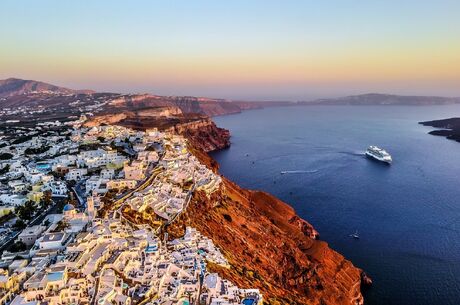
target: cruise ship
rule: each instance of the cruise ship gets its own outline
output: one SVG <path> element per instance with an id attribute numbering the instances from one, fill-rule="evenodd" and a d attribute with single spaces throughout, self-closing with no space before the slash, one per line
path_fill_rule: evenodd
<path id="1" fill-rule="evenodd" d="M 379 161 L 384 162 L 388 164 L 391 164 L 392 160 L 392 158 L 390 154 L 383 149 L 380 148 L 376 146 L 370 146 L 366 151 L 366 156 L 370 157 Z"/>

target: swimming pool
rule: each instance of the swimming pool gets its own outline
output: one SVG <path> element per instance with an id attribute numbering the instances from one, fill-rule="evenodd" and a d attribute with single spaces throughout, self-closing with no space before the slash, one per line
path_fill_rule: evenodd
<path id="1" fill-rule="evenodd" d="M 252 298 L 247 298 L 243 300 L 242 303 L 242 304 L 247 305 L 253 305 L 255 302 L 256 301 Z"/>

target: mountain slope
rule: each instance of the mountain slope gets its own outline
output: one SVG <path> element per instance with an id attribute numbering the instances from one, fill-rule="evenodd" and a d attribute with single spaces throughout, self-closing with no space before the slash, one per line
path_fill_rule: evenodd
<path id="1" fill-rule="evenodd" d="M 151 94 L 136 94 L 102 93 L 96 94 L 92 91 L 88 90 L 75 90 L 54 85 L 38 81 L 13 78 L 9 78 L 4 80 L 0 80 L 0 107 L 9 107 L 7 108 L 46 106 L 52 105 L 55 107 L 68 107 L 69 103 L 80 101 L 84 99 L 87 104 L 95 102 L 99 99 L 109 100 L 110 102 L 102 112 L 109 113 L 113 113 L 115 108 L 118 111 L 133 111 L 142 110 L 147 108 L 166 107 L 178 107 L 184 113 L 202 114 L 210 116 L 233 114 L 239 113 L 244 110 L 257 109 L 268 107 L 288 105 L 290 103 L 280 102 L 254 102 L 236 101 L 214 98 L 187 96 L 163 96 Z M 85 94 L 87 96 L 71 96 L 69 95 Z"/>
<path id="2" fill-rule="evenodd" d="M 9 78 L 4 80 L 0 80 L 0 97 L 10 97 L 18 95 L 22 95 L 31 93 L 36 92 L 42 92 L 55 93 L 66 94 L 89 93 L 93 93 L 93 91 L 87 90 L 75 90 L 62 87 L 38 81 L 32 80 L 26 80 L 14 78 Z"/>
<path id="3" fill-rule="evenodd" d="M 118 111 L 123 109 L 136 110 L 154 107 L 178 107 L 184 113 L 194 113 L 205 114 L 209 116 L 214 116 L 218 115 L 240 113 L 241 111 L 240 107 L 234 103 L 220 99 L 203 98 L 187 96 L 163 96 L 148 94 L 136 94 L 134 95 L 122 95 L 110 102 L 109 106 L 112 111 Z"/>
<path id="4" fill-rule="evenodd" d="M 172 106 L 180 108 L 183 113 L 193 113 L 204 114 L 208 116 L 216 116 L 240 113 L 245 110 L 260 109 L 265 107 L 288 106 L 294 104 L 287 102 L 273 102 L 267 101 L 253 102 L 235 101 L 213 98 L 186 96 L 163 96 L 148 94 L 135 94 L 133 95 L 121 95 L 110 103 L 111 109 L 129 109 L 129 110 L 146 108 L 151 107 L 159 107 Z"/>

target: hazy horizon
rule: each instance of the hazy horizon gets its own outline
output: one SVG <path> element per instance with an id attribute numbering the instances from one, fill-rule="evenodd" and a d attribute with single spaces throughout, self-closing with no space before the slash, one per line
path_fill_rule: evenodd
<path id="1" fill-rule="evenodd" d="M 52 1 L 30 2 L 5 1 L 0 12 L 0 32 L 2 36 L 2 47 L 0 51 L 0 79 L 12 77 L 37 80 L 71 88 L 127 93 L 151 93 L 161 95 L 185 95 L 247 100 L 310 100 L 376 92 L 381 93 L 407 95 L 460 96 L 460 16 L 460 3 L 456 1 L 411 1 L 402 2 L 394 1 L 379 2 L 375 1 L 331 1 L 327 3 L 308 1 L 291 1 L 287 2 L 265 1 L 220 3 L 207 1 L 165 3 L 161 2 L 139 1 L 136 7 L 120 1 L 104 1 L 80 3 Z"/>

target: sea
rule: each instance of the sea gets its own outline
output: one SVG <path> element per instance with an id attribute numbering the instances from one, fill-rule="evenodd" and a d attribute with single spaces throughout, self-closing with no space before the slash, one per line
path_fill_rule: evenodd
<path id="1" fill-rule="evenodd" d="M 419 121 L 456 117 L 460 117 L 460 105 L 438 106 L 300 106 L 268 108 L 213 118 L 217 125 L 231 130 L 231 148 L 211 154 L 220 163 L 220 173 L 246 188 L 266 191 L 289 203 L 301 217 L 307 220 L 319 231 L 321 239 L 365 271 L 373 280 L 373 286 L 363 291 L 366 305 L 414 304 L 421 305 L 460 305 L 460 143 L 427 133 L 433 128 L 420 125 Z M 387 150 L 393 156 L 393 164 L 389 166 L 366 158 L 364 152 L 369 145 L 376 145 Z M 349 237 L 357 231 L 361 239 Z"/>

